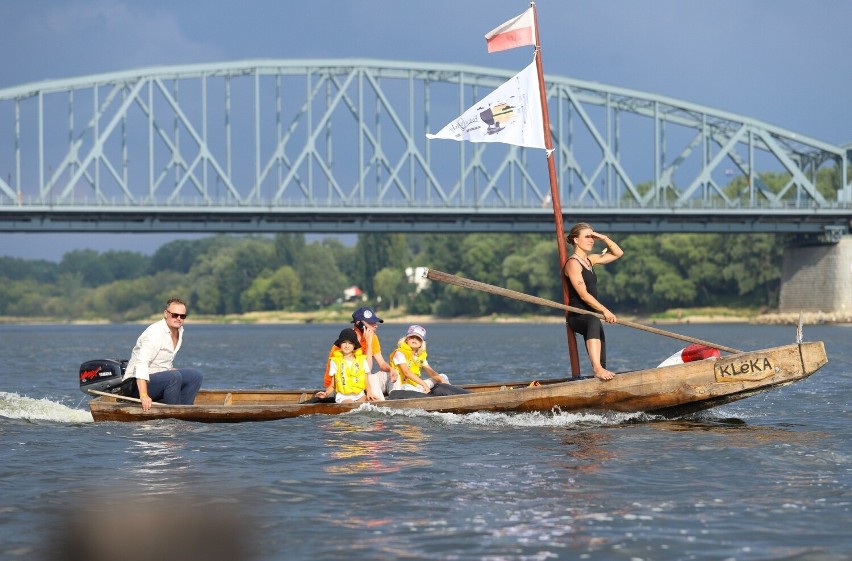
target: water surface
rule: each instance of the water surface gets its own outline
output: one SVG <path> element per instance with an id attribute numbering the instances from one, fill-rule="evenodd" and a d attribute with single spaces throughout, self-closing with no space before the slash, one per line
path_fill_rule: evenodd
<path id="1" fill-rule="evenodd" d="M 806 339 L 825 341 L 831 363 L 805 381 L 684 419 L 664 420 L 645 415 L 487 414 L 459 415 L 384 411 L 369 407 L 340 417 L 315 416 L 261 423 L 210 425 L 165 420 L 142 423 L 93 423 L 77 383 L 78 364 L 92 358 L 127 357 L 142 325 L 0 326 L 0 559 L 31 559 L 41 554 L 40 543 L 82 516 L 81 510 L 120 490 L 124 517 L 144 512 L 146 503 L 178 496 L 182 507 L 163 513 L 213 527 L 213 544 L 224 545 L 244 538 L 256 547 L 243 558 L 332 560 L 423 559 L 543 560 L 547 559 L 712 560 L 838 560 L 852 558 L 852 412 L 851 328 L 842 326 L 805 327 Z M 223 326 L 189 324 L 178 364 L 203 369 L 206 387 L 276 388 L 318 387 L 327 350 L 343 325 Z M 565 331 L 559 324 L 428 324 L 429 362 L 458 383 L 566 375 Z M 677 341 L 623 327 L 608 328 L 610 367 L 619 370 L 654 366 L 684 345 Z M 665 326 L 698 338 L 741 349 L 757 349 L 793 342 L 794 326 L 717 325 Z M 384 324 L 379 332 L 386 355 L 406 326 Z M 94 539 L 103 539 L 116 511 L 103 509 L 104 519 L 90 525 Z M 233 517 L 229 532 L 222 529 L 212 512 Z"/>

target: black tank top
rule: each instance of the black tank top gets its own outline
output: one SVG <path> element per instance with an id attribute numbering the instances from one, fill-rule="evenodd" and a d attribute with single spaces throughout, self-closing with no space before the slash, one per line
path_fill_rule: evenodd
<path id="1" fill-rule="evenodd" d="M 597 289 L 597 278 L 593 269 L 588 269 L 579 258 L 573 256 L 569 258 L 577 260 L 581 264 L 582 272 L 582 277 L 588 293 L 596 299 L 598 298 Z M 591 311 L 595 311 L 581 298 L 572 284 L 568 279 L 569 300 L 571 306 Z"/>

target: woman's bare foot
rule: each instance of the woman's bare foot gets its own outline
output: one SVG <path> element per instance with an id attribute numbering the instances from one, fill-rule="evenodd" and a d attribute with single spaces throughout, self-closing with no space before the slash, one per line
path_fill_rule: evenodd
<path id="1" fill-rule="evenodd" d="M 599 370 L 595 371 L 594 376 L 604 381 L 612 380 L 615 374 L 608 370 L 602 368 Z"/>

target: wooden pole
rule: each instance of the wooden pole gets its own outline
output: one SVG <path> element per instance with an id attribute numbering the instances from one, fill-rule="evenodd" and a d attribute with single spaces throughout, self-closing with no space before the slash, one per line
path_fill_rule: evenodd
<path id="1" fill-rule="evenodd" d="M 426 275 L 428 279 L 503 296 L 530 303 L 564 310 L 576 313 L 591 315 L 603 319 L 603 315 L 598 313 L 579 308 L 573 307 L 549 300 L 473 280 L 460 277 L 451 274 L 429 269 Z M 743 351 L 718 344 L 679 334 L 624 320 L 617 320 L 617 324 L 680 340 L 703 345 L 731 353 L 739 354 Z"/>
<path id="2" fill-rule="evenodd" d="M 141 399 L 127 396 L 123 396 L 118 394 L 114 394 L 97 390 L 88 389 L 87 392 L 91 394 L 106 397 L 111 397 L 119 400 L 123 400 L 142 404 L 141 403 Z M 162 405 L 152 401 L 152 406 L 157 406 Z"/>
<path id="3" fill-rule="evenodd" d="M 568 277 L 563 273 L 568 257 L 561 205 L 552 139 L 551 137 L 548 105 L 544 75 L 536 6 L 534 0 L 531 4 L 533 11 L 535 34 L 535 55 L 543 122 L 543 129 L 550 184 L 550 190 L 557 241 L 559 261 L 559 274 L 561 278 L 563 291 L 563 297 L 566 307 L 571 304 L 568 287 Z M 576 378 L 580 376 L 580 369 L 576 337 L 567 322 L 569 312 L 565 313 L 568 348 L 572 376 Z"/>

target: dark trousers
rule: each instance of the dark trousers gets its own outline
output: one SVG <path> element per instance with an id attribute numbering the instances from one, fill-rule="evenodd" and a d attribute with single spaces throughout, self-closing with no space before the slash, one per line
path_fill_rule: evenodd
<path id="1" fill-rule="evenodd" d="M 397 390 L 391 391 L 388 395 L 388 400 L 403 399 L 410 399 L 414 398 L 447 396 L 471 393 L 471 391 L 460 387 L 444 383 L 436 383 L 428 395 L 424 393 L 412 390 Z"/>
<path id="2" fill-rule="evenodd" d="M 148 385 L 148 393 L 153 401 L 166 404 L 173 404 L 192 405 L 202 383 L 203 375 L 199 370 L 192 368 L 183 368 L 164 371 L 150 374 Z M 134 383 L 132 396 L 138 397 L 138 388 Z"/>
<path id="3" fill-rule="evenodd" d="M 470 393 L 472 391 L 460 387 L 445 383 L 436 383 L 429 395 L 436 396 L 441 396 L 458 395 Z"/>

